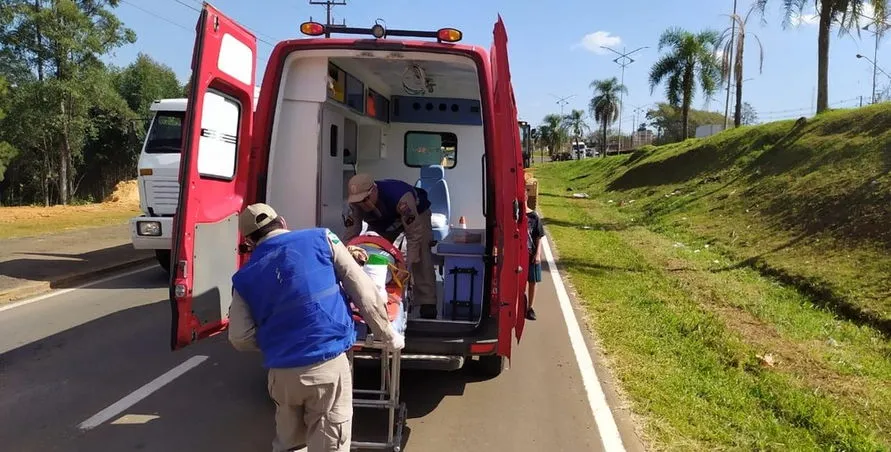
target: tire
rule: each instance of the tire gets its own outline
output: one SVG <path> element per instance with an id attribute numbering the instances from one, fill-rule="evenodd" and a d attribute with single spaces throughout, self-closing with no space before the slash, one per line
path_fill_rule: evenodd
<path id="1" fill-rule="evenodd" d="M 484 356 L 480 356 L 477 365 L 477 372 L 482 376 L 489 378 L 494 378 L 500 375 L 504 369 L 506 360 L 504 357 L 497 355 L 488 355 Z"/>
<path id="2" fill-rule="evenodd" d="M 169 274 L 171 266 L 171 254 L 170 250 L 155 250 L 156 258 L 159 264 L 164 271 Z"/>

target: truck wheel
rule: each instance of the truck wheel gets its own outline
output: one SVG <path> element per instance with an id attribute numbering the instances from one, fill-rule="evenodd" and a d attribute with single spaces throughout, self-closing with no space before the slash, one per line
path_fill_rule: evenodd
<path id="1" fill-rule="evenodd" d="M 501 374 L 505 366 L 505 358 L 498 355 L 489 355 L 485 356 L 480 356 L 477 364 L 479 374 L 488 378 L 495 378 Z"/>
<path id="2" fill-rule="evenodd" d="M 159 264 L 165 272 L 170 273 L 171 263 L 171 254 L 170 250 L 155 250 L 156 258 Z"/>

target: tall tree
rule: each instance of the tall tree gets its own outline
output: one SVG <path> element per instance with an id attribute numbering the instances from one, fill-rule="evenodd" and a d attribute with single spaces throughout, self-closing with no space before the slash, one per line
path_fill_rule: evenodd
<path id="1" fill-rule="evenodd" d="M 615 77 L 607 79 L 591 81 L 589 87 L 594 89 L 594 94 L 589 103 L 589 112 L 600 125 L 601 131 L 601 155 L 605 158 L 608 144 L 607 136 L 609 127 L 618 120 L 621 102 L 620 97 L 620 93 L 627 93 L 627 88 Z"/>
<path id="2" fill-rule="evenodd" d="M 744 60 L 744 53 L 747 35 L 747 25 L 752 12 L 759 8 L 754 4 L 743 18 L 738 14 L 730 15 L 734 25 L 724 31 L 720 38 L 716 47 L 723 50 L 721 65 L 722 80 L 726 82 L 733 78 L 736 85 L 735 96 L 734 126 L 739 127 L 742 120 Z M 755 38 L 759 53 L 759 73 L 763 72 L 764 49 L 759 37 L 752 32 L 751 36 Z"/>
<path id="3" fill-rule="evenodd" d="M 684 139 L 688 138 L 690 107 L 695 94 L 697 81 L 707 98 L 714 94 L 720 78 L 720 68 L 715 52 L 720 35 L 714 30 L 705 30 L 696 34 L 677 28 L 669 28 L 662 33 L 659 42 L 659 51 L 666 49 L 670 50 L 658 60 L 651 69 L 649 77 L 651 94 L 656 86 L 666 80 L 666 98 L 672 106 L 680 106 L 682 113 Z"/>
<path id="4" fill-rule="evenodd" d="M 130 109 L 142 117 L 148 117 L 150 106 L 155 99 L 180 97 L 183 91 L 183 87 L 179 82 L 174 71 L 168 66 L 156 61 L 144 53 L 139 53 L 136 60 L 117 74 L 115 78 L 116 89 L 127 103 Z"/>
<path id="5" fill-rule="evenodd" d="M 562 148 L 566 141 L 568 134 L 564 124 L 563 118 L 557 114 L 549 114 L 544 117 L 542 125 L 538 128 L 541 141 L 549 150 L 549 154 L 552 156 Z"/>
<path id="6" fill-rule="evenodd" d="M 17 149 L 9 143 L 1 139 L 0 140 L 0 182 L 3 181 L 7 167 L 12 160 L 18 153 Z M 9 100 L 8 96 L 7 81 L 0 75 L 0 120 L 4 119 L 5 115 L 4 108 L 6 108 Z"/>
<path id="7" fill-rule="evenodd" d="M 99 57 L 124 44 L 135 42 L 135 36 L 109 9 L 117 6 L 120 0 L 7 0 L 0 14 L 0 45 L 27 62 L 31 70 L 37 74 L 39 97 L 52 101 L 52 107 L 42 112 L 49 118 L 49 127 L 56 133 L 48 139 L 52 141 L 50 148 L 57 149 L 58 172 L 56 179 L 61 204 L 68 203 L 74 180 L 73 162 L 80 154 L 89 123 L 88 118 L 92 96 L 97 87 L 96 75 L 105 70 Z"/>
<path id="8" fill-rule="evenodd" d="M 585 122 L 584 115 L 585 114 L 583 110 L 577 110 L 573 109 L 570 113 L 563 118 L 565 127 L 572 135 L 575 142 L 581 141 L 583 135 L 589 128 L 587 123 Z M 579 154 L 578 158 L 582 158 Z"/>
<path id="9" fill-rule="evenodd" d="M 751 125 L 756 124 L 758 120 L 757 113 L 753 106 L 747 102 L 744 102 L 742 108 L 742 125 Z"/>
<path id="10" fill-rule="evenodd" d="M 785 14 L 784 27 L 788 26 L 795 19 L 803 16 L 805 7 L 812 4 L 816 5 L 818 19 L 818 46 L 817 103 L 816 113 L 820 113 L 828 109 L 828 80 L 830 35 L 832 27 L 836 25 L 839 27 L 839 36 L 856 29 L 859 35 L 859 26 L 865 4 L 869 4 L 873 7 L 875 15 L 869 18 L 874 21 L 885 16 L 888 4 L 887 0 L 782 0 Z M 764 13 L 767 3 L 777 3 L 767 0 L 756 0 L 756 6 Z"/>

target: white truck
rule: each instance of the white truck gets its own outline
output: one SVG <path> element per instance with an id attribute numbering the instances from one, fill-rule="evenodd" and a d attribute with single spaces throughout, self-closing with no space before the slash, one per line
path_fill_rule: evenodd
<path id="1" fill-rule="evenodd" d="M 131 241 L 135 249 L 154 249 L 159 265 L 169 273 L 171 258 L 173 220 L 179 200 L 180 189 L 179 176 L 182 139 L 182 126 L 186 112 L 187 98 L 157 99 L 150 107 L 152 118 L 141 151 L 137 166 L 138 172 L 137 182 L 139 194 L 141 215 L 130 220 Z M 259 85 L 254 92 L 254 110 L 259 94 Z"/>

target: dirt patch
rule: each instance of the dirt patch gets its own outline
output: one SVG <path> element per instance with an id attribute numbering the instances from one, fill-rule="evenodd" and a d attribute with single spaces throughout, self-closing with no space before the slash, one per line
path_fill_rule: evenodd
<path id="1" fill-rule="evenodd" d="M 69 220 L 73 217 L 104 216 L 123 211 L 135 211 L 139 209 L 139 196 L 137 182 L 133 180 L 120 182 L 110 196 L 102 203 L 74 206 L 64 206 L 60 205 L 48 207 L 31 206 L 13 207 L 0 207 L 0 224 L 5 224 L 36 221 L 41 222 L 59 219 Z"/>
<path id="2" fill-rule="evenodd" d="M 139 198 L 138 185 L 136 180 L 131 180 L 127 181 L 123 181 L 117 184 L 112 194 L 103 201 L 106 203 L 114 203 L 138 206 L 139 202 Z"/>

